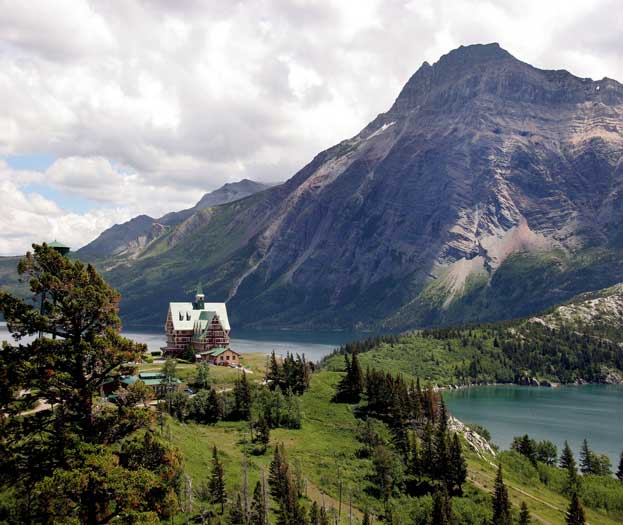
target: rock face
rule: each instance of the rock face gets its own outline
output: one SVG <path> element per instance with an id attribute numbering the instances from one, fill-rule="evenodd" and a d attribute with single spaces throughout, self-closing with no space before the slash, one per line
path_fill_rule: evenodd
<path id="1" fill-rule="evenodd" d="M 161 237 L 135 263 L 114 269 L 108 276 L 126 296 L 121 313 L 135 321 L 161 320 L 168 294 L 191 289 L 198 279 L 212 299 L 229 301 L 234 322 L 248 326 L 351 327 L 401 328 L 451 322 L 490 320 L 529 314 L 583 291 L 605 287 L 623 280 L 623 221 L 623 86 L 611 79 L 596 81 L 576 77 L 566 71 L 542 71 L 518 60 L 495 44 L 462 47 L 449 53 L 432 66 L 425 62 L 406 84 L 391 108 L 377 117 L 357 135 L 319 154 L 285 184 L 217 209 L 167 245 L 170 233 Z M 148 298 L 153 308 L 150 315 L 137 306 Z"/>
<path id="2" fill-rule="evenodd" d="M 199 211 L 207 208 L 235 201 L 271 187 L 271 185 L 257 182 L 247 179 L 234 183 L 227 183 L 218 189 L 204 195 L 193 208 L 176 212 L 169 213 L 157 219 L 144 215 L 136 217 L 125 223 L 111 227 L 100 234 L 97 239 L 80 249 L 77 253 L 79 257 L 87 260 L 96 259 L 107 259 L 113 257 L 125 257 L 133 259 L 141 255 L 149 244 Z"/>

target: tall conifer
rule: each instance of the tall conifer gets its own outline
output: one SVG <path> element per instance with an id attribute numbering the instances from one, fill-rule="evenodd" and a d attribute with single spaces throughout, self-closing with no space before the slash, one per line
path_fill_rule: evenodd
<path id="1" fill-rule="evenodd" d="M 585 525 L 586 521 L 585 513 L 583 508 L 578 498 L 577 492 L 573 492 L 571 497 L 571 501 L 566 514 L 566 525 Z"/>
<path id="2" fill-rule="evenodd" d="M 495 483 L 494 493 L 492 503 L 493 516 L 492 517 L 491 525 L 512 525 L 511 504 L 508 496 L 508 492 L 503 480 L 501 463 L 498 467 Z"/>
<path id="3" fill-rule="evenodd" d="M 224 471 L 222 463 L 220 461 L 217 448 L 214 445 L 212 456 L 212 469 L 209 484 L 209 489 L 211 502 L 220 506 L 220 513 L 223 514 L 226 500 L 226 495 L 224 477 Z"/>
<path id="4" fill-rule="evenodd" d="M 522 501 L 521 506 L 519 520 L 519 525 L 530 525 L 531 521 L 530 513 L 526 504 L 525 501 Z"/>
<path id="5" fill-rule="evenodd" d="M 616 476 L 619 480 L 623 482 L 623 450 L 620 455 L 620 458 L 617 471 Z"/>

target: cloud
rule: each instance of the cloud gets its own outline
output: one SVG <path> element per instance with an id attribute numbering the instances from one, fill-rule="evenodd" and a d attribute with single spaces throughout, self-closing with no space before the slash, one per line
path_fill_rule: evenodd
<path id="1" fill-rule="evenodd" d="M 357 133 L 372 118 L 389 107 L 406 81 L 424 60 L 431 62 L 461 44 L 497 41 L 517 57 L 542 68 L 567 69 L 579 76 L 623 78 L 623 27 L 616 0 L 524 0 L 341 0 L 312 2 L 303 0 L 249 0 L 234 2 L 214 0 L 96 2 L 85 0 L 62 0 L 32 4 L 17 0 L 6 0 L 0 10 L 0 156 L 45 154 L 58 159 L 45 175 L 48 183 L 59 191 L 93 200 L 97 213 L 114 215 L 113 208 L 155 214 L 194 203 L 202 194 L 226 182 L 246 178 L 268 181 L 285 180 L 323 149 Z M 13 186 L 23 192 L 25 173 L 19 172 Z"/>
<path id="2" fill-rule="evenodd" d="M 96 209 L 82 214 L 66 212 L 53 201 L 35 192 L 27 192 L 14 182 L 18 173 L 11 170 L 4 163 L 0 163 L 0 215 L 0 255 L 23 254 L 33 242 L 51 241 L 57 238 L 75 248 L 79 247 L 92 240 L 103 230 L 118 222 L 123 222 L 131 218 L 131 210 L 121 208 Z M 37 181 L 41 174 L 25 172 L 19 172 L 21 180 Z"/>

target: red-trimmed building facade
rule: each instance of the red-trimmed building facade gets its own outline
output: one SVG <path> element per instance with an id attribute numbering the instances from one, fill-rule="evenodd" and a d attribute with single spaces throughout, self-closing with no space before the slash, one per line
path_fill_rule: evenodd
<path id="1" fill-rule="evenodd" d="M 165 354 L 175 356 L 185 352 L 190 345 L 196 354 L 201 354 L 216 348 L 229 348 L 230 341 L 229 337 L 230 327 L 225 303 L 205 303 L 203 292 L 198 288 L 194 302 L 170 302 L 165 323 L 165 329 L 167 337 L 167 343 L 163 350 Z"/>

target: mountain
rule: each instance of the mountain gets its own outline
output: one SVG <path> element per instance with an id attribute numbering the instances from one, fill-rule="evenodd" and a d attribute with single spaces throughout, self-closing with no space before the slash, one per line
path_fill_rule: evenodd
<path id="1" fill-rule="evenodd" d="M 168 213 L 159 219 L 155 219 L 146 215 L 140 215 L 123 224 L 115 225 L 101 233 L 96 239 L 76 252 L 78 257 L 88 260 L 106 259 L 112 257 L 127 257 L 134 258 L 140 255 L 147 245 L 165 233 L 171 228 L 181 223 L 198 211 L 237 200 L 267 189 L 273 185 L 253 181 L 248 179 L 233 183 L 227 183 L 218 189 L 204 195 L 194 207 L 181 211 Z"/>
<path id="2" fill-rule="evenodd" d="M 606 287 L 623 280 L 623 86 L 610 78 L 594 81 L 562 71 L 540 70 L 520 61 L 495 44 L 459 47 L 432 65 L 424 63 L 408 81 L 389 110 L 381 114 L 356 135 L 323 152 L 282 185 L 226 205 L 199 211 L 154 240 L 136 259 L 110 269 L 106 276 L 123 293 L 122 316 L 131 323 L 161 323 L 168 301 L 186 297 L 200 280 L 210 301 L 227 300 L 234 326 L 321 328 L 400 328 L 527 316 L 584 291 Z"/>

